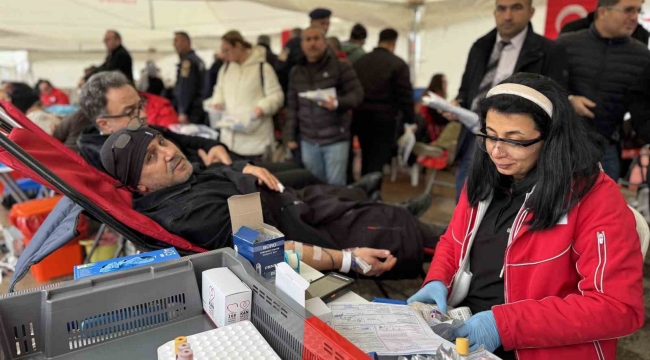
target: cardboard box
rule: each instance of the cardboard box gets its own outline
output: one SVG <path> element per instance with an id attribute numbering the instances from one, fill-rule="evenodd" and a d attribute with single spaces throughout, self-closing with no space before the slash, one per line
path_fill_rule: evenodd
<path id="1" fill-rule="evenodd" d="M 264 223 L 260 197 L 259 192 L 254 194 L 233 196 L 228 199 L 228 203 L 231 220 L 233 235 L 233 245 L 235 252 L 241 255 L 252 263 L 258 273 L 267 279 L 274 279 L 276 272 L 275 265 L 284 261 L 284 235 L 274 227 Z M 267 240 L 263 238 L 274 237 Z"/>
<path id="2" fill-rule="evenodd" d="M 180 256 L 174 248 L 170 248 L 144 253 L 93 263 L 75 266 L 74 269 L 74 280 L 92 276 L 101 275 L 118 271 L 144 266 L 148 266 L 157 263 L 180 258 Z"/>
<path id="3" fill-rule="evenodd" d="M 252 305 L 252 293 L 249 287 L 227 268 L 216 268 L 207 270 L 202 273 L 202 298 L 203 308 L 206 313 L 212 320 L 217 327 L 221 327 L 242 321 L 251 319 Z"/>

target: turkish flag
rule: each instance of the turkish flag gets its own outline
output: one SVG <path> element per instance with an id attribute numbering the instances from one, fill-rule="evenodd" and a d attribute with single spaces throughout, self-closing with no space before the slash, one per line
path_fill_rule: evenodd
<path id="1" fill-rule="evenodd" d="M 565 24 L 578 19 L 586 17 L 588 13 L 596 9 L 597 4 L 597 0 L 548 0 L 547 5 L 547 10 L 545 36 L 551 39 L 557 38 L 562 28 Z"/>

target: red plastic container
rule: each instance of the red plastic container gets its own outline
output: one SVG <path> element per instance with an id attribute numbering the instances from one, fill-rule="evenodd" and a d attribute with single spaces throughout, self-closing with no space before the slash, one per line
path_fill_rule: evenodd
<path id="1" fill-rule="evenodd" d="M 58 277 L 73 274 L 73 266 L 83 264 L 83 255 L 82 248 L 79 244 L 79 240 L 86 237 L 88 225 L 85 217 L 81 216 L 77 229 L 81 235 L 54 252 L 37 264 L 33 265 L 30 270 L 37 282 L 42 283 Z M 10 222 L 20 230 L 25 237 L 25 246 L 29 243 L 38 229 L 61 198 L 61 196 L 32 200 L 14 205 L 11 210 L 9 216 Z"/>
<path id="2" fill-rule="evenodd" d="M 369 356 L 362 351 L 333 329 L 316 317 L 311 317 L 305 321 L 303 344 L 303 360 L 328 360 L 332 359 L 341 360 L 368 360 Z"/>

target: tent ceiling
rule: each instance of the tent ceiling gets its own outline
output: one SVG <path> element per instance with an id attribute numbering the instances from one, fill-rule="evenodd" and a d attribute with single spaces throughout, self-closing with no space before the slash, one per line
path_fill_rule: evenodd
<path id="1" fill-rule="evenodd" d="M 302 27 L 308 24 L 307 12 L 316 7 L 325 6 L 333 10 L 335 18 L 332 27 L 345 27 L 345 34 L 352 22 L 360 22 L 367 26 L 376 28 L 393 27 L 400 31 L 408 31 L 411 26 L 414 4 L 424 5 L 423 28 L 431 28 L 444 26 L 457 22 L 490 15 L 495 0 L 261 0 L 100 0 L 22 0 L 18 1 L 4 1 L 0 17 L 0 49 L 33 50 L 52 52 L 103 52 L 102 36 L 106 29 L 114 28 L 120 31 L 128 48 L 132 51 L 144 51 L 153 48 L 163 51 L 172 51 L 172 31 L 185 30 L 193 37 L 197 48 L 215 48 L 218 44 L 220 35 L 231 29 L 239 29 L 246 36 L 254 36 L 264 33 L 273 34 L 287 28 Z M 546 0 L 535 0 L 536 5 Z"/>

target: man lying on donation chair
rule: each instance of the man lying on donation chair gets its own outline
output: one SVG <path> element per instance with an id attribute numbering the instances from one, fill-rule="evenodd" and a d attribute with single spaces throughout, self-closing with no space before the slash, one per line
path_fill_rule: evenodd
<path id="1" fill-rule="evenodd" d="M 155 129 L 130 127 L 119 130 L 110 136 L 101 150 L 101 159 L 105 170 L 134 193 L 134 209 L 156 221 L 168 231 L 207 249 L 215 249 L 232 246 L 231 226 L 227 200 L 230 196 L 260 192 L 265 222 L 278 228 L 289 239 L 329 249 L 361 248 L 354 253 L 372 266 L 371 275 L 379 275 L 392 269 L 400 277 L 416 277 L 421 269 L 424 247 L 434 248 L 443 230 L 421 222 L 404 207 L 367 202 L 366 194 L 359 188 L 337 187 L 326 185 L 312 185 L 298 191 L 288 187 L 282 192 L 280 183 L 268 170 L 252 165 L 245 161 L 234 161 L 231 166 L 215 164 L 203 169 L 196 165 L 192 165 L 174 144 L 166 139 Z M 310 256 L 302 255 L 305 262 L 323 270 L 340 268 L 342 255 L 340 251 L 329 251 L 332 257 L 324 256 L 315 265 Z"/>
<path id="2" fill-rule="evenodd" d="M 101 163 L 100 154 L 101 148 L 109 135 L 123 128 L 130 126 L 145 126 L 156 129 L 167 139 L 173 142 L 190 161 L 200 163 L 208 166 L 214 163 L 232 164 L 232 160 L 240 160 L 240 156 L 229 151 L 227 147 L 218 141 L 197 136 L 192 136 L 175 133 L 161 126 L 155 126 L 147 123 L 148 115 L 146 108 L 147 99 L 141 96 L 122 72 L 102 72 L 92 76 L 82 88 L 80 96 L 80 110 L 85 116 L 90 124 L 79 135 L 77 142 L 80 155 L 90 164 L 100 170 L 105 171 Z M 293 162 L 262 165 L 288 185 L 298 188 L 322 182 L 306 170 L 298 168 Z M 366 180 L 365 188 L 371 191 L 376 191 L 380 185 L 379 180 Z"/>

